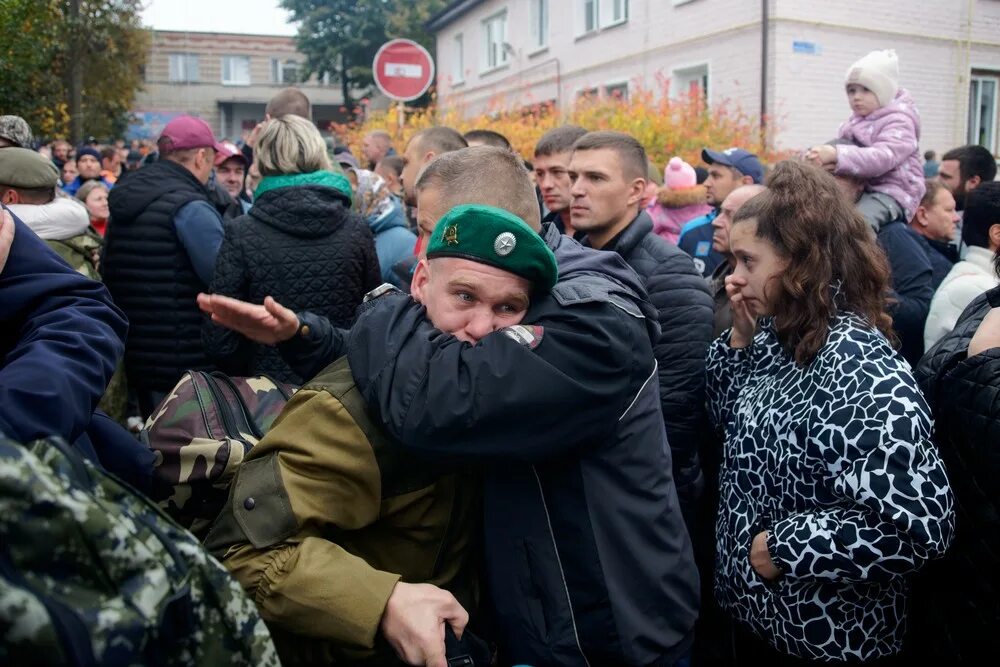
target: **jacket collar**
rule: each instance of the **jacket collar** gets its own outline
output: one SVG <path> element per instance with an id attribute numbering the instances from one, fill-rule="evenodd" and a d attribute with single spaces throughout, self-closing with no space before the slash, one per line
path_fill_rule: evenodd
<path id="1" fill-rule="evenodd" d="M 624 257 L 628 257 L 647 235 L 653 232 L 653 221 L 646 211 L 642 210 L 619 234 L 611 239 L 601 250 L 617 252 Z"/>
<path id="2" fill-rule="evenodd" d="M 964 261 L 969 263 L 989 274 L 994 275 L 993 259 L 994 255 L 991 251 L 986 248 L 975 246 L 969 246 Z"/>

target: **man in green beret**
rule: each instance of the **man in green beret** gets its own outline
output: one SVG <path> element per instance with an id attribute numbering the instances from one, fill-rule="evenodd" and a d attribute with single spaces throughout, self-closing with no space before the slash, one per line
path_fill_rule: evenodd
<path id="1" fill-rule="evenodd" d="M 446 665 L 443 620 L 461 637 L 476 596 L 474 527 L 480 519 L 479 489 L 472 475 L 412 457 L 386 434 L 357 391 L 345 356 L 328 367 L 294 395 L 267 435 L 254 447 L 238 471 L 225 508 L 205 541 L 257 602 L 285 664 L 307 663 L 395 664 L 394 652 L 409 664 Z M 524 221 L 508 211 L 484 205 L 457 206 L 441 218 L 415 271 L 412 293 L 436 328 L 471 344 L 495 330 L 519 325 L 533 296 L 546 293 L 558 280 L 556 258 L 540 236 Z"/>
<path id="2" fill-rule="evenodd" d="M 91 279 L 100 280 L 98 259 L 102 243 L 100 236 L 90 228 L 89 216 L 83 205 L 72 199 L 57 195 L 59 172 L 51 161 L 35 151 L 23 148 L 10 147 L 0 151 L 0 203 L 4 204 L 68 263 L 76 270 Z"/>

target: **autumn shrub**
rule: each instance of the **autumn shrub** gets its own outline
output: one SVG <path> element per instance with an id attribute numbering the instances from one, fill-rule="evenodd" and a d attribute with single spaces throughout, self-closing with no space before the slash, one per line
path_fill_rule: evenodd
<path id="1" fill-rule="evenodd" d="M 384 130 L 390 133 L 398 150 L 420 129 L 436 125 L 446 125 L 464 133 L 473 129 L 488 129 L 504 134 L 520 154 L 530 160 L 537 140 L 545 131 L 565 123 L 573 123 L 590 130 L 614 130 L 629 133 L 644 145 L 651 160 L 661 169 L 674 154 L 693 164 L 701 164 L 701 150 L 705 147 L 725 148 L 739 146 L 760 155 L 765 162 L 773 162 L 783 156 L 761 145 L 759 118 L 743 112 L 729 100 L 722 100 L 707 106 L 700 94 L 669 95 L 669 80 L 660 77 L 655 88 L 633 87 L 628 97 L 580 98 L 569 108 L 561 110 L 550 104 L 541 104 L 519 109 L 506 108 L 502 95 L 490 101 L 488 113 L 469 116 L 458 106 L 444 108 L 433 104 L 425 109 L 407 110 L 403 126 L 399 126 L 398 107 L 369 113 L 363 122 L 336 124 L 331 128 L 359 156 L 362 137 L 372 130 Z"/>

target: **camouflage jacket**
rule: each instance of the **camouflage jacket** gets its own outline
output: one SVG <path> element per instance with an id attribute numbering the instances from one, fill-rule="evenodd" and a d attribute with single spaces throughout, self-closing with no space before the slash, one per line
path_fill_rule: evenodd
<path id="1" fill-rule="evenodd" d="M 45 243 L 51 248 L 76 271 L 89 278 L 100 281 L 99 264 L 100 253 L 103 245 L 103 240 L 91 226 L 82 234 L 63 240 L 46 240 Z"/>
<path id="2" fill-rule="evenodd" d="M 0 436 L 0 665 L 96 665 L 278 665 L 275 648 L 257 611 L 222 566 L 204 550 L 193 536 L 175 524 L 151 502 L 86 461 L 60 439 L 38 441 L 26 447 Z"/>
<path id="3" fill-rule="evenodd" d="M 476 594 L 470 554 L 473 544 L 473 520 L 480 516 L 478 485 L 461 473 L 442 473 L 441 469 L 413 459 L 383 432 L 380 423 L 373 420 L 354 383 L 345 357 L 334 363 L 296 393 L 263 439 L 249 452 L 231 487 L 227 504 L 205 542 L 253 597 L 270 627 L 283 662 L 309 664 L 342 660 L 382 665 L 396 663 L 392 650 L 377 632 L 386 603 L 397 581 L 430 583 L 449 590 L 469 610 Z"/>

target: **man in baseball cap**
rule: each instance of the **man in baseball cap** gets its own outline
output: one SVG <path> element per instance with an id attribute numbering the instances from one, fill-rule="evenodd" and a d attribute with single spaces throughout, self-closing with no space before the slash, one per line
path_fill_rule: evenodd
<path id="1" fill-rule="evenodd" d="M 705 215 L 690 221 L 682 228 L 678 240 L 678 246 L 692 257 L 697 267 L 705 277 L 711 276 L 716 268 L 725 260 L 725 256 L 712 248 L 713 232 L 712 222 L 719 213 L 722 203 L 731 192 L 744 185 L 762 184 L 764 176 L 764 170 L 757 156 L 744 149 L 734 147 L 719 151 L 706 148 L 702 152 L 702 160 L 709 165 L 708 170 L 709 175 L 705 182 L 707 202 L 714 210 Z"/>
<path id="2" fill-rule="evenodd" d="M 245 192 L 245 178 L 249 163 L 246 157 L 236 145 L 228 141 L 222 141 L 217 150 L 215 160 L 215 182 L 224 189 L 228 195 L 240 205 L 240 213 L 247 213 L 251 206 Z"/>
<path id="3" fill-rule="evenodd" d="M 215 163 L 216 154 L 225 151 L 205 121 L 182 114 L 166 124 L 157 142 L 160 159 L 136 172 L 113 189 L 109 198 L 110 213 L 102 273 L 116 303 L 125 311 L 131 325 L 125 360 L 129 386 L 136 390 L 142 415 L 147 417 L 187 369 L 212 369 L 201 341 L 201 314 L 194 297 L 210 284 L 223 234 L 222 218 L 211 200 L 208 185 Z"/>

